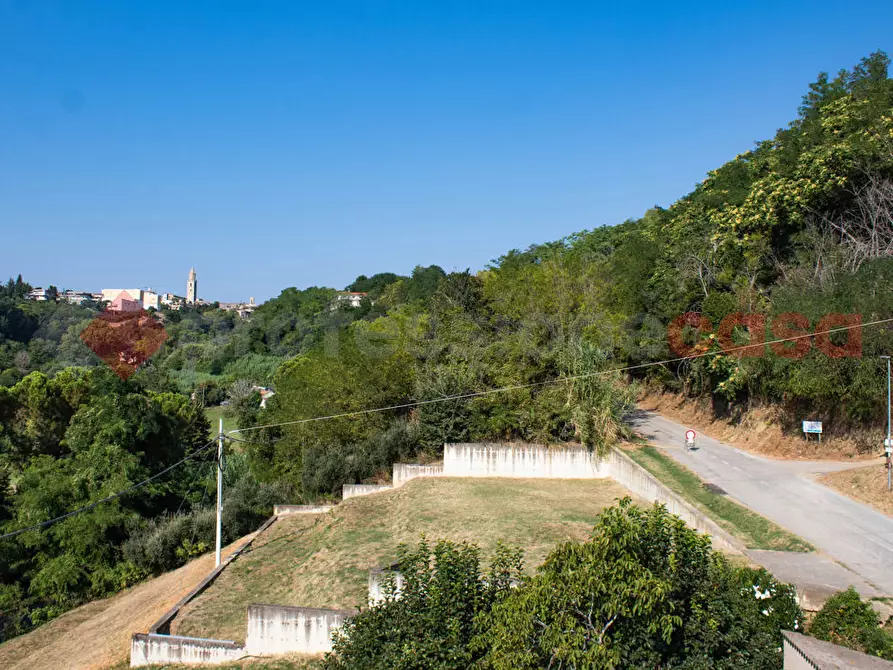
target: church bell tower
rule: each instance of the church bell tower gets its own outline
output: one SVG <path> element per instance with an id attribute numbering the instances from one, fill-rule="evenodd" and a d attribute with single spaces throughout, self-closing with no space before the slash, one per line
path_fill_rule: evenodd
<path id="1" fill-rule="evenodd" d="M 187 283 L 186 300 L 186 304 L 195 304 L 197 299 L 197 275 L 194 266 L 190 270 Z"/>

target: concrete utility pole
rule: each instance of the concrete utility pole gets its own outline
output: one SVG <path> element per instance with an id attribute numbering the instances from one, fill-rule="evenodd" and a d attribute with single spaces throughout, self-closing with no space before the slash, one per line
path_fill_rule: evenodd
<path id="1" fill-rule="evenodd" d="M 888 491 L 893 490 L 893 481 L 890 480 L 893 475 L 893 463 L 891 463 L 891 454 L 893 454 L 893 439 L 891 439 L 891 358 L 888 354 L 880 357 L 886 360 L 887 368 L 887 429 L 886 438 L 884 443 L 885 449 L 887 473 L 888 485 Z"/>
<path id="2" fill-rule="evenodd" d="M 216 524 L 216 561 L 215 566 L 219 567 L 221 563 L 222 497 L 223 475 L 224 434 L 223 429 L 223 419 L 222 416 L 219 421 L 217 472 L 217 501 Z"/>

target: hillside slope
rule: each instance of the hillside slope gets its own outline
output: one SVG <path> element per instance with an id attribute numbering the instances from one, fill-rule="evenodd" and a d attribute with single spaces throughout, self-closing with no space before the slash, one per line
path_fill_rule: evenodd
<path id="1" fill-rule="evenodd" d="M 286 517 L 279 520 L 205 592 L 184 608 L 171 626 L 174 634 L 245 641 L 247 604 L 258 603 L 338 608 L 355 607 L 366 602 L 368 570 L 394 561 L 398 542 L 416 542 L 422 532 L 431 540 L 445 538 L 477 542 L 485 562 L 499 539 L 524 548 L 527 570 L 535 569 L 554 546 L 564 541 L 586 539 L 600 511 L 628 492 L 611 480 L 545 480 L 434 478 L 413 480 L 397 490 L 348 500 L 323 517 Z"/>
<path id="2" fill-rule="evenodd" d="M 131 635 L 136 632 L 146 632 L 155 621 L 200 582 L 214 567 L 214 554 L 207 554 L 178 569 L 124 591 L 110 598 L 87 603 L 32 631 L 0 645 L 0 667 L 5 670 L 70 669 L 85 670 L 108 667 L 128 659 Z M 250 536 L 249 535 L 226 547 L 223 553 L 225 558 Z"/>

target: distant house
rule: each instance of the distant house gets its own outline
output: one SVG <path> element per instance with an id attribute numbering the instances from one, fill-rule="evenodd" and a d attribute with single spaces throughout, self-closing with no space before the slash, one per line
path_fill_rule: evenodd
<path id="1" fill-rule="evenodd" d="M 172 293 L 165 293 L 160 295 L 160 303 L 168 308 L 172 310 L 179 310 L 184 305 L 186 301 L 185 297 L 179 296 Z"/>
<path id="2" fill-rule="evenodd" d="M 266 408 L 267 400 L 275 395 L 275 392 L 271 389 L 264 387 L 255 386 L 254 388 L 259 392 L 261 397 L 260 408 Z"/>
<path id="3" fill-rule="evenodd" d="M 337 294 L 332 304 L 331 308 L 333 311 L 342 306 L 348 306 L 354 308 L 359 307 L 363 299 L 368 297 L 368 293 L 362 292 L 348 292 L 344 291 Z"/>
<path id="4" fill-rule="evenodd" d="M 70 304 L 81 304 L 85 302 L 92 301 L 94 298 L 92 293 L 72 290 L 68 289 L 59 294 L 60 299 L 64 300 Z"/>
<path id="5" fill-rule="evenodd" d="M 39 301 L 47 301 L 47 289 L 39 287 L 36 287 L 28 292 L 26 296 L 28 300 Z"/>
<path id="6" fill-rule="evenodd" d="M 125 313 L 128 312 L 137 312 L 142 311 L 143 307 L 141 302 L 132 298 L 130 294 L 126 291 L 121 291 L 114 299 L 110 301 L 107 310 L 113 312 Z"/>
<path id="7" fill-rule="evenodd" d="M 250 297 L 248 303 L 240 302 L 222 302 L 218 303 L 219 309 L 226 311 L 234 311 L 241 318 L 246 318 L 252 314 L 257 307 L 254 297 Z"/>
<path id="8" fill-rule="evenodd" d="M 159 295 L 150 289 L 102 289 L 102 301 L 111 303 L 119 296 L 123 293 L 127 294 L 128 299 L 140 303 L 142 309 L 148 309 L 153 308 L 156 310 L 160 309 L 161 301 L 160 303 Z"/>

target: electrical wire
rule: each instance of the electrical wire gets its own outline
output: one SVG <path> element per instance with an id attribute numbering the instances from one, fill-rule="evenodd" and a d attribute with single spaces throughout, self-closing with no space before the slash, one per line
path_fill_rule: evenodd
<path id="1" fill-rule="evenodd" d="M 717 351 L 710 351 L 692 355 L 611 369 L 535 382 L 460 394 L 376 408 L 353 411 L 330 415 L 243 428 L 230 431 L 226 435 L 259 430 L 363 415 L 416 407 L 431 404 L 478 397 L 499 393 L 573 381 L 598 376 L 643 369 L 712 356 L 726 355 L 748 349 L 787 342 L 824 335 L 893 322 L 893 317 L 870 322 L 848 325 L 817 332 L 734 347 Z"/>
<path id="2" fill-rule="evenodd" d="M 216 438 L 179 461 L 169 466 L 163 470 L 123 490 L 67 513 L 43 522 L 0 535 L 0 540 L 8 539 L 29 531 L 45 528 L 60 521 L 90 510 L 106 502 L 113 500 L 141 487 L 160 477 L 193 458 L 210 447 L 216 445 Z"/>
<path id="3" fill-rule="evenodd" d="M 872 322 L 847 325 L 823 331 L 739 346 L 719 351 L 712 351 L 686 356 L 600 371 L 536 382 L 503 387 L 383 407 L 355 411 L 233 430 L 228 432 L 227 436 L 245 432 L 369 414 L 416 407 L 430 404 L 484 396 L 499 393 L 573 381 L 603 375 L 625 372 L 712 356 L 716 356 L 774 344 L 789 342 L 807 338 L 884 324 L 893 322 L 893 317 Z M 143 486 L 158 478 L 201 453 L 216 443 L 216 438 L 185 458 L 144 480 L 116 493 L 55 518 L 1 535 L 0 540 L 7 539 L 29 531 L 44 528 L 65 519 L 90 510 L 103 503 L 111 501 Z"/>
<path id="4" fill-rule="evenodd" d="M 210 463 L 214 463 L 216 459 L 208 459 L 210 460 L 199 461 L 198 467 L 179 505 L 175 514 L 179 514 L 187 498 L 192 491 L 193 487 L 201 474 L 204 467 Z"/>

